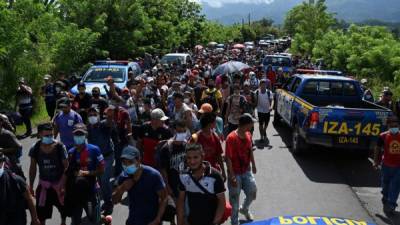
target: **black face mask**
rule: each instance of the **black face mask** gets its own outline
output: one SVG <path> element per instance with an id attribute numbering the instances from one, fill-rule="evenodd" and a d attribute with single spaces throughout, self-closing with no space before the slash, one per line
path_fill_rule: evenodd
<path id="1" fill-rule="evenodd" d="M 122 97 L 126 100 L 127 100 L 131 97 L 128 95 L 123 95 Z"/>
<path id="2" fill-rule="evenodd" d="M 98 93 L 92 93 L 92 96 L 96 98 L 100 96 L 100 94 Z"/>
<path id="3" fill-rule="evenodd" d="M 214 84 L 210 84 L 207 86 L 211 89 L 212 89 L 216 86 Z"/>

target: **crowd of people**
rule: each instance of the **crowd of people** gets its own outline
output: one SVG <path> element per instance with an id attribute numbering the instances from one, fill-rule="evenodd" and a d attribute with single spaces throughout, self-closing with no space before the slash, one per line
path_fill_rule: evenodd
<path id="1" fill-rule="evenodd" d="M 25 207 L 30 209 L 33 225 L 44 225 L 52 216 L 53 205 L 60 211 L 62 225 L 66 223 L 66 218 L 70 217 L 73 225 L 81 225 L 83 210 L 91 222 L 95 224 L 101 221 L 102 216 L 112 215 L 114 206 L 120 202 L 124 193 L 128 192 L 129 206 L 126 225 L 155 225 L 167 221 L 173 224 L 207 225 L 224 223 L 230 216 L 231 225 L 239 225 L 239 213 L 247 220 L 253 219 L 250 207 L 257 194 L 257 187 L 254 175 L 257 171 L 256 160 L 253 153 L 255 138 L 260 144 L 269 145 L 267 130 L 273 105 L 273 88 L 285 81 L 291 74 L 284 74 L 282 68 L 274 69 L 270 66 L 261 64 L 263 56 L 272 52 L 255 49 L 251 51 L 235 51 L 215 52 L 208 50 L 197 51 L 192 54 L 193 61 L 183 64 L 160 65 L 155 58 L 147 56 L 139 61 L 144 71 L 143 75 L 129 72 L 129 80 L 123 90 L 117 87 L 112 77 L 106 77 L 104 88 L 107 94 L 102 97 L 100 88 L 94 88 L 88 94 L 85 83 L 77 83 L 79 93 L 74 97 L 69 91 L 73 84 L 62 75 L 53 81 L 50 75 L 44 76 L 44 85 L 41 92 L 44 99 L 50 122 L 41 123 L 37 128 L 39 140 L 29 149 L 22 151 L 20 140 L 33 134 L 30 119 L 34 102 L 32 90 L 22 78 L 19 83 L 17 105 L 26 127 L 26 133 L 16 138 L 14 128 L 7 122 L 7 118 L 0 118 L 0 175 L 4 193 L 0 193 L 0 204 L 4 210 L 0 211 L 0 224 L 18 225 L 26 224 Z M 213 74 L 213 70 L 219 65 L 231 59 L 247 63 L 251 68 L 230 74 Z M 22 171 L 19 159 L 22 153 L 27 152 L 31 160 L 28 175 Z M 260 137 L 253 137 L 253 125 L 258 120 Z M 246 195 L 243 203 L 239 198 L 241 191 Z M 301 64 L 299 59 L 294 59 L 294 66 Z"/>

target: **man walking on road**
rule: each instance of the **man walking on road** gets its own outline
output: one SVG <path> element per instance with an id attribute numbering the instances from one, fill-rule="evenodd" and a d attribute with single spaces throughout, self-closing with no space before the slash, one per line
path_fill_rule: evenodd
<path id="1" fill-rule="evenodd" d="M 239 127 L 228 135 L 226 142 L 226 153 L 225 153 L 229 179 L 228 184 L 230 204 L 232 205 L 231 225 L 238 225 L 239 221 L 238 214 L 239 212 L 245 216 L 247 220 L 253 220 L 253 217 L 249 210 L 250 205 L 256 198 L 257 187 L 256 186 L 256 182 L 253 174 L 257 173 L 252 147 L 252 138 L 250 132 L 256 120 L 249 114 L 246 113 L 239 117 Z M 243 188 L 246 197 L 243 204 L 239 210 L 240 193 Z"/>
<path id="2" fill-rule="evenodd" d="M 73 129 L 74 125 L 80 123 L 84 122 L 83 121 L 81 117 L 78 113 L 71 109 L 71 104 L 70 100 L 66 97 L 63 98 L 58 101 L 58 107 L 59 107 L 63 110 L 57 114 L 54 119 L 54 138 L 57 138 L 59 132 L 60 134 L 60 139 L 62 143 L 66 146 L 67 151 L 74 146 Z"/>
<path id="3" fill-rule="evenodd" d="M 161 224 L 162 219 L 167 203 L 167 191 L 164 182 L 160 173 L 151 167 L 142 164 L 139 150 L 132 146 L 127 146 L 123 149 L 121 157 L 123 167 L 123 171 L 119 179 L 120 186 L 117 187 L 113 194 L 113 202 L 116 203 L 120 202 L 124 192 L 128 192 L 129 204 L 129 214 L 125 225 L 157 225 Z"/>
<path id="4" fill-rule="evenodd" d="M 386 214 L 393 215 L 397 206 L 397 201 L 400 191 L 400 141 L 399 122 L 397 117 L 393 116 L 393 117 L 388 118 L 387 123 L 389 130 L 381 134 L 378 140 L 377 146 L 375 150 L 374 159 L 374 168 L 378 168 L 381 162 L 382 171 L 381 180 L 382 190 L 383 198 L 382 196 L 383 209 Z"/>
<path id="5" fill-rule="evenodd" d="M 207 162 L 203 161 L 205 156 L 201 145 L 197 144 L 190 144 L 186 146 L 186 161 L 189 168 L 189 172 L 180 175 L 179 184 L 179 188 L 180 190 L 177 205 L 177 209 L 178 225 L 185 225 L 185 200 L 186 198 L 189 210 L 189 214 L 187 215 L 187 222 L 191 225 L 209 225 L 220 224 L 225 210 L 225 194 L 224 196 L 225 189 L 223 180 L 221 174 Z"/>
<path id="6" fill-rule="evenodd" d="M 31 160 L 29 171 L 29 184 L 30 192 L 34 195 L 33 187 L 36 177 L 37 167 L 39 167 L 39 184 L 36 190 L 36 201 L 37 205 L 36 207 L 39 219 L 42 225 L 45 225 L 46 219 L 51 219 L 52 215 L 53 206 L 57 207 L 61 215 L 61 224 L 66 225 L 65 221 L 66 217 L 64 212 L 65 172 L 68 166 L 67 153 L 64 145 L 53 138 L 53 127 L 51 123 L 45 123 L 38 126 L 38 132 L 41 139 L 34 144 L 29 153 Z"/>
<path id="7" fill-rule="evenodd" d="M 0 210 L 0 224 L 5 225 L 23 225 L 27 224 L 26 211 L 25 206 L 29 209 L 31 216 L 31 225 L 41 225 L 37 215 L 34 203 L 32 196 L 28 190 L 25 180 L 21 177 L 15 174 L 8 168 L 6 164 L 7 160 L 6 156 L 0 152 Z"/>
<path id="8" fill-rule="evenodd" d="M 256 101 L 257 107 L 256 105 L 258 115 L 260 138 L 260 142 L 264 143 L 268 142 L 267 136 L 267 132 L 266 132 L 270 119 L 270 113 L 273 107 L 272 108 L 273 100 L 273 93 L 269 90 L 267 88 L 266 80 L 264 79 L 260 81 L 260 87 L 259 89 L 255 91 L 255 95 Z"/>

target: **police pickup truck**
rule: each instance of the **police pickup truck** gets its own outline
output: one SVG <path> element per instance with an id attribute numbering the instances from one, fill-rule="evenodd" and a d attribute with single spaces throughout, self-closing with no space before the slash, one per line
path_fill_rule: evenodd
<path id="1" fill-rule="evenodd" d="M 276 91 L 275 100 L 274 124 L 286 123 L 292 130 L 292 143 L 291 150 L 293 154 L 297 154 L 301 153 L 307 149 L 309 145 L 316 145 L 328 147 L 342 148 L 359 150 L 363 152 L 367 155 L 370 149 L 373 149 L 376 144 L 378 135 L 386 129 L 386 119 L 391 113 L 391 111 L 375 104 L 362 100 L 362 91 L 359 82 L 353 79 L 342 76 L 314 74 L 297 74 L 292 76 L 282 88 Z"/>

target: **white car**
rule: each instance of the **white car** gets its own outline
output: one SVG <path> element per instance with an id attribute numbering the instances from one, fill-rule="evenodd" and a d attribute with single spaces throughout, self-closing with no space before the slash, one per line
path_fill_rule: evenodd
<path id="1" fill-rule="evenodd" d="M 190 61 L 191 61 L 191 57 L 190 54 L 186 53 L 171 53 L 164 55 L 161 59 L 161 64 L 171 64 L 175 62 L 182 65 L 183 64 L 187 64 L 189 60 Z"/>

